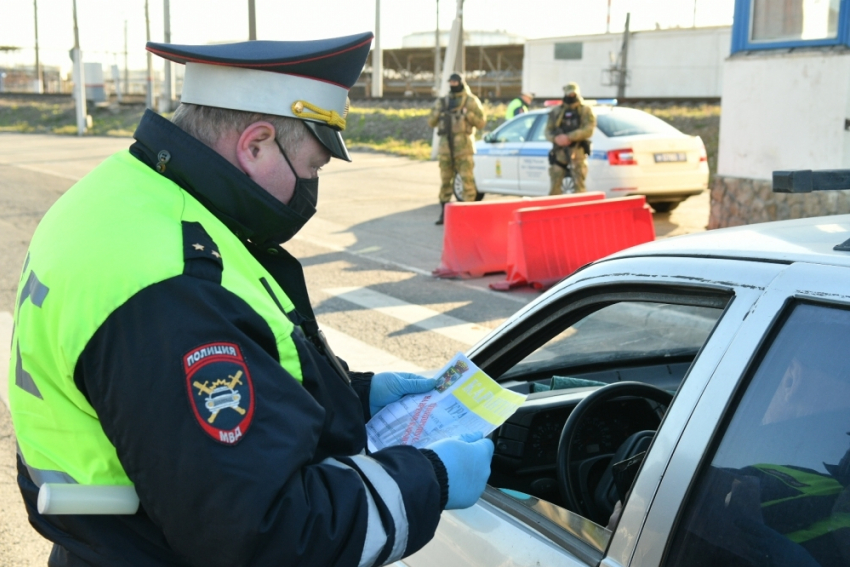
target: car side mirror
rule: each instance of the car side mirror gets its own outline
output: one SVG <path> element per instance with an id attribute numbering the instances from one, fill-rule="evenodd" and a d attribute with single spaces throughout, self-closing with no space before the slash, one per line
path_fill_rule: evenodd
<path id="1" fill-rule="evenodd" d="M 487 143 L 491 143 L 494 141 L 493 138 L 492 133 L 486 133 L 483 137 L 483 141 Z"/>

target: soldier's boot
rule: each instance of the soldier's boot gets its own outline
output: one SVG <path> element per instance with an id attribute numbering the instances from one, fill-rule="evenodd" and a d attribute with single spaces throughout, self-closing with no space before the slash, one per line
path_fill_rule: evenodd
<path id="1" fill-rule="evenodd" d="M 435 221 L 435 225 L 443 225 L 444 223 L 444 213 L 446 205 L 446 203 L 441 203 L 441 210 L 440 215 L 436 222 Z"/>

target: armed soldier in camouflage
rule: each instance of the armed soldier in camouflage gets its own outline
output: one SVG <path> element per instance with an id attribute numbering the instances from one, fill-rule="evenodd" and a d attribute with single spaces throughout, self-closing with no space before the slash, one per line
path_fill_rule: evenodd
<path id="1" fill-rule="evenodd" d="M 463 201 L 474 201 L 477 194 L 473 174 L 474 135 L 476 130 L 484 127 L 486 121 L 480 100 L 473 94 L 460 75 L 452 74 L 449 79 L 450 93 L 445 97 L 438 100 L 428 119 L 429 127 L 438 127 L 440 142 L 438 151 L 441 179 L 439 198 L 441 209 L 440 217 L 435 224 L 443 225 L 445 205 L 452 197 L 454 179 L 456 175 L 460 175 L 463 185 Z"/>
<path id="2" fill-rule="evenodd" d="M 585 181 L 587 174 L 587 157 L 590 153 L 590 140 L 596 125 L 596 119 L 590 107 L 584 104 L 577 83 L 571 82 L 564 87 L 565 94 L 562 104 L 552 109 L 549 113 L 545 137 L 554 144 L 549 154 L 550 195 L 558 195 L 562 193 L 562 185 L 567 173 L 567 168 L 571 170 L 576 192 L 586 191 Z"/>

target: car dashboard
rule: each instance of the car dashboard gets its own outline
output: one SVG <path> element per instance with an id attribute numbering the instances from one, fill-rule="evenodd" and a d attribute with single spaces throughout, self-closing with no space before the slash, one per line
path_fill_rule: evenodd
<path id="1" fill-rule="evenodd" d="M 528 398 L 521 408 L 492 434 L 495 450 L 491 468 L 490 486 L 526 493 L 563 506 L 557 483 L 557 452 L 562 429 L 573 409 L 588 395 L 601 386 L 574 387 L 535 392 L 539 384 L 545 387 L 550 380 L 540 378 L 530 381 L 518 381 L 513 377 L 514 381 L 504 386 L 528 394 Z M 610 401 L 582 423 L 578 435 L 578 444 L 574 447 L 578 459 L 595 462 L 600 474 L 618 447 L 635 431 L 658 429 L 663 412 L 656 404 L 640 398 L 623 398 Z M 661 364 L 624 369 L 572 374 L 577 379 L 608 383 L 629 380 L 651 383 L 669 391 L 676 389 L 690 365 L 690 361 L 668 364 Z"/>

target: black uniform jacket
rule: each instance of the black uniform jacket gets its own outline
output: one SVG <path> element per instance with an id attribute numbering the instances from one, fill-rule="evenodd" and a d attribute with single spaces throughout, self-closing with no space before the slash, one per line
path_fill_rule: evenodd
<path id="1" fill-rule="evenodd" d="M 306 336 L 316 331 L 300 264 L 280 247 L 252 246 L 250 237 L 275 231 L 266 225 L 274 222 L 261 188 L 216 153 L 163 118 L 148 112 L 139 124 L 131 154 L 154 168 L 163 149 L 171 153 L 163 174 L 199 200 L 243 240 L 250 251 L 272 274 L 295 304 L 307 330 L 296 329 L 295 340 L 303 372 L 302 385 L 278 364 L 276 341 L 267 323 L 244 301 L 219 285 L 220 276 L 207 260 L 198 265 L 187 251 L 184 274 L 144 289 L 111 314 L 88 344 L 77 363 L 74 381 L 93 406 L 139 496 L 141 509 L 133 516 L 41 516 L 36 509 L 37 489 L 19 460 L 19 482 L 33 526 L 55 544 L 49 566 L 117 566 L 180 565 L 215 566 L 262 565 L 355 566 L 362 562 L 365 542 L 380 543 L 373 565 L 415 552 L 432 538 L 448 493 L 444 466 L 432 451 L 395 446 L 370 455 L 397 487 L 402 503 L 383 501 L 381 492 L 349 457 L 364 451 L 369 379 L 348 381 L 329 363 L 329 358 Z M 254 385 L 254 411 L 249 428 L 236 443 L 219 442 L 203 431 L 187 393 L 183 358 L 194 346 L 214 343 L 238 344 Z M 392 513 L 400 508 L 406 514 L 402 521 Z M 115 179 L 113 191 L 121 191 L 121 179 Z M 335 465 L 323 460 L 334 456 Z"/>

